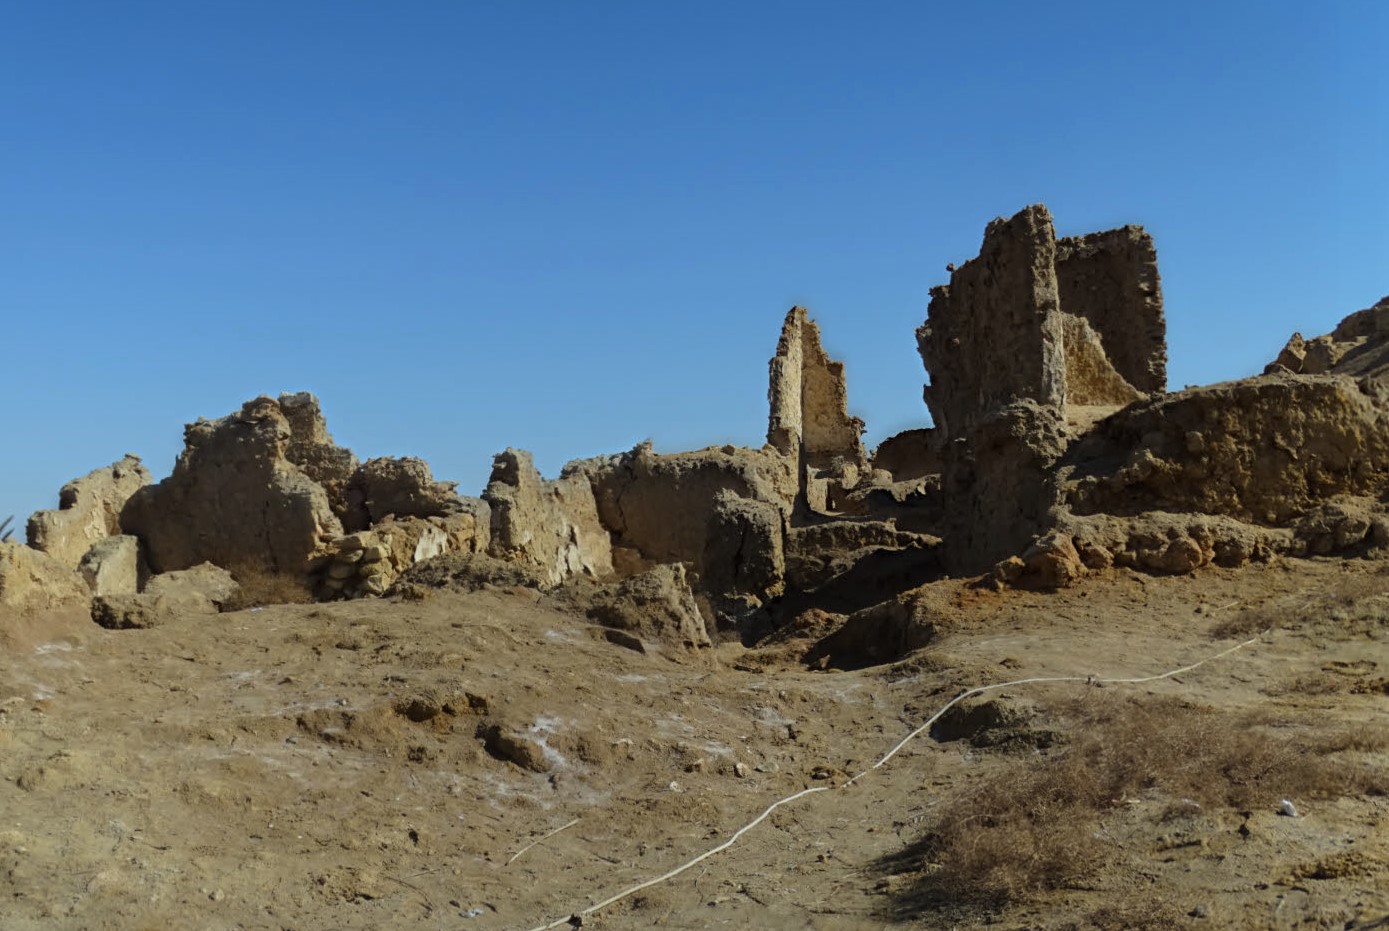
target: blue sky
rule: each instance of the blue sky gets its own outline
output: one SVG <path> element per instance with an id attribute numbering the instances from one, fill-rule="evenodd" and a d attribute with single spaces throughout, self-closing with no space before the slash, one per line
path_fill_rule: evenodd
<path id="1" fill-rule="evenodd" d="M 0 516 L 53 506 L 64 481 L 135 451 L 160 478 L 171 469 L 187 421 L 226 414 L 257 394 L 310 389 L 320 396 L 336 438 L 362 455 L 421 455 L 466 493 L 480 493 L 496 450 L 527 447 L 550 475 L 568 459 L 621 450 L 649 437 L 663 450 L 764 440 L 766 368 L 785 310 L 805 303 L 848 372 L 851 408 L 869 423 L 869 442 L 927 422 L 913 333 L 947 264 L 973 256 L 987 220 L 1042 200 L 1065 235 L 1141 222 L 1156 236 L 1166 300 L 1173 387 L 1254 374 L 1296 329 L 1311 336 L 1389 292 L 1389 3 L 670 3 L 8 2 L 0 6 L 0 308 L 5 323 L 0 375 L 11 390 L 0 416 L 7 447 Z"/>

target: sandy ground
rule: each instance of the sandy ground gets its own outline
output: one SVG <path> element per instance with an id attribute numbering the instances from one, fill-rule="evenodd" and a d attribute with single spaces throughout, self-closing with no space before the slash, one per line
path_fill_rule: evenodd
<path id="1" fill-rule="evenodd" d="M 1292 799 L 1299 815 L 1206 807 L 1175 818 L 1172 799 L 1142 794 L 1119 800 L 1095 836 L 1095 868 L 1084 881 L 988 907 L 923 894 L 932 864 L 906 855 L 941 809 L 983 777 L 1025 769 L 1065 746 L 996 752 L 922 736 L 852 786 L 843 785 L 965 687 L 1033 676 L 1143 677 L 1197 661 L 1245 638 L 1213 639 L 1212 628 L 1239 616 L 1275 625 L 1254 644 L 1189 673 L 1145 685 L 1104 687 L 1146 702 L 1174 698 L 1225 714 L 1261 713 L 1276 728 L 1377 727 L 1389 720 L 1389 562 L 1308 560 L 1161 580 L 1118 571 L 1054 595 L 954 589 L 955 611 L 932 646 L 895 664 L 853 671 L 811 671 L 795 663 L 796 644 L 754 652 L 732 643 L 699 653 L 636 651 L 607 642 L 593 626 L 524 591 L 441 592 L 422 601 L 285 606 L 174 620 L 154 630 L 105 631 L 81 618 L 0 619 L 0 929 L 533 929 L 561 920 L 712 849 L 779 799 L 806 788 L 825 788 L 780 808 L 727 851 L 582 919 L 583 927 L 831 929 L 889 928 L 1356 928 L 1389 927 L 1389 800 L 1382 795 Z M 1074 683 L 1005 690 L 1044 712 L 1098 687 Z M 1344 764 L 1386 771 L 1389 752 L 1346 750 Z M 520 738 L 526 769 L 495 740 L 497 733 Z"/>

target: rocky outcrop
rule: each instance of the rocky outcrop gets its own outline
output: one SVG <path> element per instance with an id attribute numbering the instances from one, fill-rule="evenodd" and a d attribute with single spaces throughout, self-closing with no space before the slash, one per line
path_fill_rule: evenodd
<path id="1" fill-rule="evenodd" d="M 31 547 L 12 542 L 0 542 L 0 609 L 23 612 L 38 612 L 85 606 L 90 598 L 90 592 L 78 573 L 47 554 Z"/>
<path id="2" fill-rule="evenodd" d="M 842 362 L 832 361 L 822 347 L 818 325 L 809 319 L 805 307 L 793 307 L 786 316 L 776 352 L 770 363 L 768 443 L 784 455 L 799 459 L 803 467 L 826 468 L 837 458 L 861 466 L 867 462 L 861 440 L 864 422 L 847 413 L 847 392 Z"/>
<path id="3" fill-rule="evenodd" d="M 92 544 L 121 533 L 120 515 L 128 499 L 151 481 L 150 473 L 136 456 L 128 455 L 111 465 L 94 471 L 63 486 L 59 494 L 59 509 L 35 512 L 28 520 L 27 537 L 30 546 L 47 554 L 68 568 L 75 569 Z"/>
<path id="4" fill-rule="evenodd" d="M 288 457 L 292 436 L 291 423 L 276 400 L 264 397 L 246 403 L 240 411 L 215 421 L 201 420 L 185 428 L 185 447 L 169 479 L 140 489 L 127 502 L 120 517 L 122 529 L 141 538 L 151 570 L 164 573 L 209 561 L 226 568 L 254 562 L 271 571 L 301 575 L 326 542 L 342 535 L 342 527 L 324 487 Z"/>
<path id="5" fill-rule="evenodd" d="M 495 557 L 518 562 L 536 568 L 548 587 L 557 586 L 572 576 L 603 578 L 613 574 L 612 542 L 599 514 L 593 488 L 586 474 L 565 472 L 557 481 L 542 480 L 528 452 L 509 449 L 495 457 L 491 479 L 483 496 L 490 508 L 491 531 L 488 552 Z"/>

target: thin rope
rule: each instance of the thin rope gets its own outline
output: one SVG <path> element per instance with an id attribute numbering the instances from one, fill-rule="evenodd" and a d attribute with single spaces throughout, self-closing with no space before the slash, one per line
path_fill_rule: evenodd
<path id="1" fill-rule="evenodd" d="M 840 785 L 808 788 L 774 802 L 757 817 L 740 828 L 722 843 L 664 874 L 631 887 L 569 916 L 535 927 L 529 931 L 550 931 L 592 914 L 646 889 L 670 880 L 707 859 L 733 846 L 742 836 L 765 820 L 774 810 L 808 795 L 839 789 L 847 789 L 869 773 L 882 767 L 910 742 L 925 732 L 956 704 L 968 698 L 991 691 L 1031 684 L 1081 682 L 1097 686 L 1110 685 L 1134 685 L 1168 679 L 1228 656 L 1261 640 L 1262 634 L 1194 663 L 1156 675 L 1132 678 L 1102 678 L 1095 676 L 1035 677 L 975 687 L 960 693 L 895 745 L 871 766 Z"/>

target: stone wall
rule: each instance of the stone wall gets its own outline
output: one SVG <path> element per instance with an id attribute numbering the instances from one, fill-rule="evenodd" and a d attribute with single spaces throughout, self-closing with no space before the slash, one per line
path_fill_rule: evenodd
<path id="1" fill-rule="evenodd" d="M 1333 375 L 1293 376 L 1286 373 L 1191 389 L 1137 405 L 1107 419 L 1068 455 L 1067 491 L 1070 507 L 1078 514 L 1135 515 L 1153 510 L 1230 516 L 1265 526 L 1283 526 L 1318 503 L 1336 495 L 1383 496 L 1389 486 L 1389 398 L 1365 390 L 1354 378 Z"/>
<path id="2" fill-rule="evenodd" d="M 882 441 L 872 454 L 870 465 L 872 470 L 881 470 L 889 472 L 893 481 L 902 482 L 921 478 L 942 472 L 943 462 L 938 432 L 929 427 L 904 431 Z"/>

